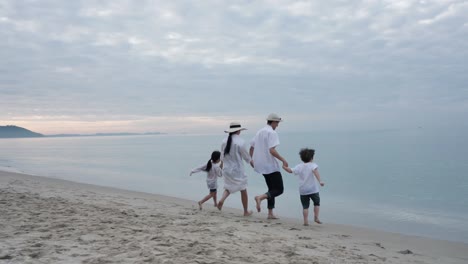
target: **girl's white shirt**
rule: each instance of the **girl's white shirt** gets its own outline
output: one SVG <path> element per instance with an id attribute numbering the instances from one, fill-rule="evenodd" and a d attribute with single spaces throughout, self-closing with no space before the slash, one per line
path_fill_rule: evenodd
<path id="1" fill-rule="evenodd" d="M 228 190 L 231 193 L 247 189 L 247 176 L 245 173 L 245 169 L 244 160 L 246 163 L 250 163 L 251 159 L 249 154 L 245 145 L 245 141 L 237 134 L 232 134 L 232 142 L 229 154 L 224 155 L 224 149 L 226 148 L 228 137 L 223 140 L 221 148 L 221 152 L 223 163 L 224 188 Z"/>
<path id="2" fill-rule="evenodd" d="M 217 189 L 217 177 L 222 177 L 222 170 L 220 167 L 221 162 L 215 163 L 214 164 L 211 160 L 212 167 L 208 173 L 207 171 L 207 179 L 206 177 L 207 187 L 210 189 Z M 207 170 L 206 169 L 207 165 L 206 163 L 194 168 L 191 172 L 191 174 L 199 172 Z"/>

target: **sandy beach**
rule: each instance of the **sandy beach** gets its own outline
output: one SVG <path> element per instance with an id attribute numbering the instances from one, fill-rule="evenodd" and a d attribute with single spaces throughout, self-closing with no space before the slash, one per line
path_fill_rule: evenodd
<path id="1" fill-rule="evenodd" d="M 201 212 L 196 202 L 176 198 L 77 183 L 63 180 L 0 171 L 0 263 L 214 263 L 423 263 L 468 263 L 468 244 L 443 241 L 332 224 L 302 226 L 301 220 L 291 219 L 267 220 L 264 213 L 255 213 L 250 217 L 243 217 L 239 210 L 224 208 L 220 212 L 208 201 Z"/>

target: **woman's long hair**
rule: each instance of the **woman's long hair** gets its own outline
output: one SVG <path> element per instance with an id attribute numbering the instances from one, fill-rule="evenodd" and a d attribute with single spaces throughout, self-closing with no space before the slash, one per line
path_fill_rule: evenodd
<path id="1" fill-rule="evenodd" d="M 230 133 L 229 134 L 226 146 L 224 150 L 224 155 L 225 155 L 229 154 L 232 143 L 232 135 L 236 133 L 238 131 Z"/>
<path id="2" fill-rule="evenodd" d="M 205 171 L 208 172 L 211 170 L 212 166 L 212 162 L 216 161 L 220 159 L 221 155 L 220 151 L 213 151 L 211 155 L 211 158 L 207 163 Z"/>

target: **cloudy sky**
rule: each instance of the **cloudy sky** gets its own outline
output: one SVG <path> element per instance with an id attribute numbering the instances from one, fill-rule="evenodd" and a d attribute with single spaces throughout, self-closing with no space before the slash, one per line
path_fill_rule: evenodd
<path id="1" fill-rule="evenodd" d="M 286 120 L 280 127 L 284 130 L 322 130 L 403 129 L 415 127 L 442 127 L 456 129 L 468 123 L 468 1 L 446 0 L 366 0 L 288 1 L 284 0 L 240 1 L 75 0 L 0 0 L 0 125 L 19 125 L 41 133 L 143 132 L 148 131 L 201 133 L 223 131 L 231 120 L 239 121 L 249 127 L 261 128 L 268 113 L 276 112 Z"/>

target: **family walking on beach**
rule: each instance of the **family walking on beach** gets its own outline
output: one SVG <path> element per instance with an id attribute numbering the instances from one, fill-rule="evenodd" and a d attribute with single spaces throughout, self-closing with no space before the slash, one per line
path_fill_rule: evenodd
<path id="1" fill-rule="evenodd" d="M 277 114 L 271 113 L 267 118 L 267 125 L 258 131 L 251 141 L 249 151 L 245 146 L 245 142 L 240 136 L 241 131 L 246 130 L 237 122 L 232 122 L 226 131 L 228 135 L 222 142 L 221 151 L 214 151 L 209 161 L 192 170 L 190 175 L 197 172 L 205 171 L 207 175 L 207 185 L 210 193 L 197 203 L 202 210 L 202 204 L 210 199 L 214 200 L 214 206 L 221 210 L 226 199 L 233 193 L 240 191 L 242 204 L 245 216 L 249 216 L 253 213 L 248 209 L 247 176 L 245 172 L 244 162 L 251 165 L 256 172 L 263 175 L 268 189 L 266 193 L 255 196 L 255 200 L 257 212 L 261 212 L 261 204 L 263 200 L 267 199 L 268 219 L 278 219 L 273 211 L 275 207 L 275 198 L 281 195 L 284 190 L 282 175 L 278 161 L 282 161 L 282 168 L 289 173 L 298 176 L 300 199 L 303 209 L 304 225 L 308 225 L 308 211 L 311 199 L 314 205 L 314 222 L 321 224 L 319 217 L 320 200 L 319 191 L 319 185 L 324 186 L 318 171 L 318 165 L 313 161 L 315 149 L 302 148 L 299 154 L 302 162 L 291 169 L 286 159 L 275 149 L 280 143 L 276 129 L 282 120 Z M 217 177 L 224 177 L 224 191 L 221 199 L 217 202 Z"/>

